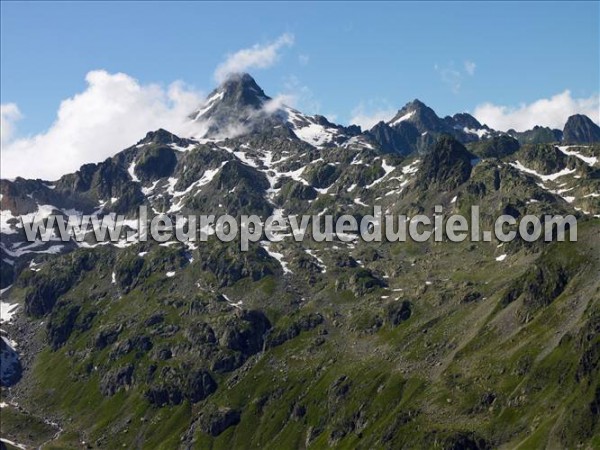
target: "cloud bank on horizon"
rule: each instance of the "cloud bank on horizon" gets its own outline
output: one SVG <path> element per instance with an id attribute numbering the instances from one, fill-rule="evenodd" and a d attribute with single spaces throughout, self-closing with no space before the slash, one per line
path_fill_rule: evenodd
<path id="1" fill-rule="evenodd" d="M 86 76 L 87 87 L 84 91 L 61 102 L 55 121 L 47 131 L 30 137 L 15 137 L 16 123 L 22 116 L 15 104 L 2 105 L 2 135 L 1 178 L 13 178 L 19 176 L 30 178 L 56 179 L 65 174 L 77 170 L 82 164 L 101 161 L 140 140 L 148 131 L 163 128 L 182 133 L 189 124 L 186 116 L 201 103 L 204 96 L 181 82 L 174 82 L 165 89 L 155 84 L 143 85 L 125 73 L 111 74 L 102 70 L 90 71 Z"/>
<path id="2" fill-rule="evenodd" d="M 47 131 L 31 136 L 19 136 L 17 124 L 25 116 L 14 102 L 1 105 L 1 125 L 2 147 L 0 177 L 5 178 L 23 177 L 53 180 L 78 169 L 82 164 L 101 161 L 138 141 L 149 131 L 164 128 L 183 137 L 201 136 L 200 125 L 190 123 L 188 115 L 205 101 L 203 93 L 178 80 L 165 88 L 155 84 L 141 84 L 134 78 L 124 73 L 109 73 L 103 70 L 93 70 L 86 75 L 87 86 L 84 91 L 62 101 L 58 109 L 55 121 Z M 600 123 L 599 94 L 586 98 L 575 98 L 567 90 L 549 98 L 515 106 L 484 103 L 475 108 L 473 114 L 479 121 L 497 130 L 506 131 L 511 128 L 522 131 L 538 125 L 561 129 L 569 116 L 578 113 L 587 114 L 595 123 Z M 284 49 L 293 45 L 295 36 L 286 33 L 271 42 L 261 45 L 257 44 L 226 56 L 214 71 L 214 79 L 220 83 L 232 73 L 271 67 L 278 61 Z M 360 103 L 351 113 L 351 122 L 368 129 L 378 122 L 390 120 L 397 110 L 386 104 L 374 109 L 372 104 Z M 307 97 L 307 87 L 295 82 L 298 92 L 277 96 L 272 104 L 289 103 Z M 465 60 L 464 71 L 469 75 L 475 74 L 476 64 Z M 317 103 L 308 90 L 310 103 Z"/>
<path id="3" fill-rule="evenodd" d="M 585 114 L 596 123 L 600 125 L 600 95 L 596 94 L 588 98 L 574 98 L 568 89 L 549 98 L 542 98 L 528 104 L 524 103 L 516 107 L 486 103 L 480 105 L 475 108 L 473 114 L 480 122 L 500 131 L 507 131 L 512 128 L 518 131 L 524 131 L 532 128 L 536 125 L 545 126 L 552 128 L 562 129 L 569 116 L 576 114 Z"/>

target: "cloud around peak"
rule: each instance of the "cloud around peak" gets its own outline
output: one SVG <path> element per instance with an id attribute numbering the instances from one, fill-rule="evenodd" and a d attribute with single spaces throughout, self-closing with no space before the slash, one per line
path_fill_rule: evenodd
<path id="1" fill-rule="evenodd" d="M 236 73 L 245 72 L 253 68 L 266 68 L 272 66 L 278 59 L 280 55 L 280 50 L 286 47 L 292 46 L 294 42 L 294 35 L 289 33 L 284 33 L 274 41 L 263 45 L 256 44 L 249 48 L 242 49 L 227 56 L 223 62 L 218 65 L 214 73 L 215 80 L 220 83 L 226 80 L 229 75 Z"/>

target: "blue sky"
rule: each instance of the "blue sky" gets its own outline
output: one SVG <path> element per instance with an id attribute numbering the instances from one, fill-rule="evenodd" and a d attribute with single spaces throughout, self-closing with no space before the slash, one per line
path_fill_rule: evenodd
<path id="1" fill-rule="evenodd" d="M 252 71 L 261 86 L 273 95 L 285 89 L 286 78 L 295 77 L 301 85 L 310 89 L 319 112 L 336 115 L 339 121 L 347 121 L 353 108 L 360 103 L 386 103 L 395 108 L 418 96 L 441 114 L 473 109 L 478 103 L 489 102 L 510 105 L 531 101 L 570 89 L 575 97 L 587 97 L 599 91 L 599 2 L 501 3 L 284 3 L 106 3 L 2 3 L 1 42 L 1 103 L 16 102 L 26 118 L 22 123 L 24 130 L 34 132 L 50 125 L 60 101 L 84 89 L 84 75 L 93 68 L 126 73 L 143 82 L 169 82 L 180 79 L 203 90 L 211 90 L 213 70 L 226 54 L 251 45 L 271 40 L 285 32 L 294 33 L 295 45 L 283 53 L 278 64 L 270 69 Z M 442 80 L 442 74 L 433 67 L 461 70 L 466 60 L 476 63 L 474 76 L 464 75 L 458 92 Z"/>
<path id="2" fill-rule="evenodd" d="M 229 54 L 254 45 L 269 45 L 284 35 L 293 36 L 293 45 L 282 45 L 271 67 L 248 69 L 268 94 L 294 93 L 297 107 L 305 112 L 323 114 L 345 124 L 361 116 L 386 115 L 418 97 L 442 115 L 475 110 L 486 102 L 497 108 L 479 115 L 507 126 L 521 119 L 504 115 L 543 99 L 570 91 L 555 102 L 555 109 L 563 108 L 561 101 L 571 102 L 569 108 L 597 108 L 600 72 L 599 28 L 600 2 L 497 2 L 419 2 L 390 3 L 363 2 L 295 3 L 89 2 L 73 3 L 35 2 L 31 3 L 1 2 L 1 102 L 18 106 L 20 120 L 11 122 L 11 138 L 24 137 L 46 132 L 56 119 L 60 102 L 86 90 L 86 73 L 100 68 L 111 74 L 123 71 L 142 85 L 157 83 L 165 88 L 178 79 L 206 94 L 215 86 L 214 70 Z M 543 125 L 562 121 L 555 116 L 539 119 Z"/>

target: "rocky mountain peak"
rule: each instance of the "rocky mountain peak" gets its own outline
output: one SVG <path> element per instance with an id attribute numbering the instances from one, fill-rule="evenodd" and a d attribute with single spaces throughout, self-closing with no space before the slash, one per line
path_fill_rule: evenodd
<path id="1" fill-rule="evenodd" d="M 264 106 L 271 98 L 266 95 L 262 89 L 248 73 L 237 73 L 231 75 L 209 95 L 203 105 L 189 116 L 195 121 L 206 123 L 209 127 L 204 137 L 211 137 L 221 135 L 239 134 L 242 129 L 254 128 L 257 122 L 262 122 L 271 115 L 264 110 Z"/>
<path id="2" fill-rule="evenodd" d="M 390 126 L 395 127 L 399 126 L 402 122 L 407 121 L 413 124 L 421 133 L 435 131 L 444 131 L 444 125 L 442 121 L 432 109 L 418 99 L 415 99 L 404 106 L 388 123 Z"/>
<path id="3" fill-rule="evenodd" d="M 259 108 L 263 106 L 266 101 L 271 100 L 256 82 L 252 76 L 247 73 L 236 73 L 230 75 L 211 95 L 209 98 L 214 94 L 222 94 L 222 102 L 231 105 L 236 105 L 239 107 L 250 107 Z"/>
<path id="4" fill-rule="evenodd" d="M 408 109 L 417 110 L 423 110 L 427 108 L 429 108 L 425 103 L 420 100 L 415 98 L 415 99 L 407 103 L 404 108 Z"/>
<path id="5" fill-rule="evenodd" d="M 182 139 L 170 132 L 161 128 L 155 131 L 151 131 L 147 133 L 145 137 L 137 143 L 137 145 L 158 144 L 166 145 L 169 144 L 175 144 L 179 145 L 182 141 Z"/>
<path id="6" fill-rule="evenodd" d="M 590 143 L 600 141 L 600 127 L 596 124 L 588 117 L 585 115 L 577 114 L 569 117 L 563 131 L 563 139 L 565 143 Z"/>
<path id="7" fill-rule="evenodd" d="M 457 127 L 461 128 L 465 128 L 477 130 L 488 127 L 482 125 L 477 119 L 468 113 L 458 113 L 454 115 L 446 117 L 445 120 L 452 123 Z"/>

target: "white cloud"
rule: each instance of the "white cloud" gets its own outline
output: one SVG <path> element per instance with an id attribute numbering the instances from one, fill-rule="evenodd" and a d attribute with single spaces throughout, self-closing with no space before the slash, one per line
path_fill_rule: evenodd
<path id="1" fill-rule="evenodd" d="M 294 95 L 288 94 L 280 94 L 273 98 L 269 101 L 265 103 L 263 109 L 267 114 L 271 114 L 281 109 L 285 106 L 292 106 L 296 103 L 297 99 Z"/>
<path id="2" fill-rule="evenodd" d="M 371 128 L 376 124 L 381 121 L 387 122 L 395 115 L 396 111 L 388 106 L 375 108 L 367 108 L 363 102 L 353 109 L 351 113 L 352 115 L 348 123 L 359 125 L 363 130 L 367 130 Z M 366 111 L 369 109 L 372 111 Z"/>
<path id="3" fill-rule="evenodd" d="M 273 42 L 266 45 L 261 45 L 257 44 L 249 48 L 240 50 L 228 56 L 225 61 L 216 68 L 214 75 L 216 81 L 221 82 L 225 80 L 227 76 L 233 73 L 244 72 L 251 68 L 266 68 L 271 66 L 275 63 L 279 56 L 279 52 L 283 47 L 290 46 L 294 43 L 294 36 L 286 32 Z"/>
<path id="4" fill-rule="evenodd" d="M 476 67 L 476 63 L 468 60 L 464 62 L 464 68 L 467 74 L 471 76 L 473 76 L 475 72 Z"/>
<path id="5" fill-rule="evenodd" d="M 12 138 L 14 134 L 16 122 L 22 118 L 22 115 L 18 107 L 15 103 L 9 103 L 0 105 L 0 130 L 1 144 L 3 145 L 9 142 Z"/>
<path id="6" fill-rule="evenodd" d="M 2 132 L 3 138 L 1 176 L 10 178 L 18 176 L 33 178 L 55 179 L 66 173 L 75 171 L 84 163 L 99 162 L 138 141 L 149 131 L 164 128 L 176 134 L 187 136 L 194 133 L 200 125 L 191 123 L 186 117 L 202 102 L 203 96 L 180 82 L 173 83 L 166 89 L 154 84 L 143 85 L 129 75 L 122 73 L 111 74 L 102 70 L 90 71 L 86 76 L 87 86 L 84 91 L 63 101 L 59 108 L 56 120 L 46 132 L 26 138 L 15 138 L 13 125 L 19 114 L 16 105 L 2 105 Z M 10 140 L 4 142 L 5 129 Z"/>
<path id="7" fill-rule="evenodd" d="M 600 124 L 600 97 L 597 93 L 588 98 L 573 98 L 569 90 L 564 91 L 549 98 L 540 99 L 528 104 L 521 104 L 515 107 L 485 103 L 476 107 L 473 115 L 481 122 L 497 130 L 506 131 L 511 128 L 520 131 L 524 131 L 536 125 L 562 129 L 569 116 L 576 114 L 585 114 L 595 122 Z"/>

